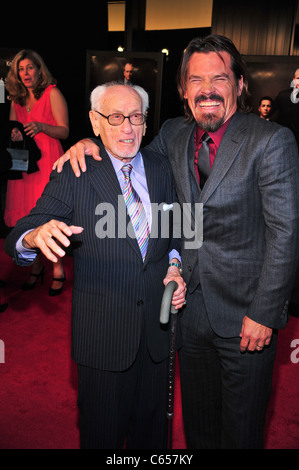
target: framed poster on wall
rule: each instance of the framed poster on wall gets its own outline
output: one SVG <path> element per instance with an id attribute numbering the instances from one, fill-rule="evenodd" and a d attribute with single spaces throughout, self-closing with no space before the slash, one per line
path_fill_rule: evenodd
<path id="1" fill-rule="evenodd" d="M 250 103 L 253 112 L 258 113 L 258 109 L 259 101 L 262 96 L 270 96 L 273 100 L 281 90 L 290 89 L 295 70 L 299 68 L 299 57 L 293 56 L 243 56 L 246 63 L 249 75 L 249 83 Z"/>
<path id="2" fill-rule="evenodd" d="M 97 86 L 104 83 L 114 81 L 125 81 L 125 74 L 132 83 L 143 87 L 149 95 L 149 108 L 147 122 L 147 131 L 142 143 L 142 145 L 146 145 L 157 134 L 160 124 L 160 111 L 162 80 L 163 58 L 163 53 L 150 53 L 138 52 L 126 53 L 111 51 L 100 51 L 88 50 L 86 58 L 86 93 L 87 101 L 86 105 L 88 110 L 90 109 L 90 102 L 89 100 L 91 91 Z"/>

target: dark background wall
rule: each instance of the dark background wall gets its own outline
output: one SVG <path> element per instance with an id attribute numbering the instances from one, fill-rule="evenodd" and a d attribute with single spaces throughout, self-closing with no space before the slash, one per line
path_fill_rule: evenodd
<path id="1" fill-rule="evenodd" d="M 162 31 L 144 31 L 145 17 L 145 0 L 127 0 L 126 32 L 114 33 L 108 32 L 107 0 L 92 2 L 88 0 L 80 3 L 40 4 L 23 4 L 21 11 L 14 5 L 1 6 L 0 49 L 0 58 L 6 53 L 14 53 L 24 48 L 31 48 L 40 53 L 53 75 L 58 81 L 58 85 L 67 100 L 70 114 L 70 136 L 63 146 L 67 146 L 80 138 L 90 134 L 90 129 L 86 127 L 86 98 L 85 87 L 86 65 L 86 50 L 115 51 L 119 44 L 125 44 L 128 51 L 160 52 L 163 47 L 170 49 L 170 56 L 163 58 L 163 73 L 160 122 L 182 113 L 182 108 L 178 97 L 176 85 L 176 74 L 183 49 L 193 37 L 213 32 L 229 36 L 244 55 L 265 55 L 290 57 L 299 54 L 297 0 L 287 0 L 279 4 L 263 0 L 254 0 L 241 6 L 239 1 L 231 1 L 213 0 L 212 28 Z M 6 119 L 8 106 L 0 105 L 1 120 Z M 293 70 L 286 61 L 286 72 L 292 74 Z"/>

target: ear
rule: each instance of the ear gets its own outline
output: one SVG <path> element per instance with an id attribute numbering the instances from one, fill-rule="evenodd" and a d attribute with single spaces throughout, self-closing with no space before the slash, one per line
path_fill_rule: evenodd
<path id="1" fill-rule="evenodd" d="M 147 127 L 145 123 L 144 125 L 143 130 L 143 138 L 145 136 Z"/>
<path id="2" fill-rule="evenodd" d="M 98 136 L 100 132 L 99 125 L 99 120 L 96 116 L 94 111 L 90 110 L 92 111 L 89 111 L 89 116 L 92 126 L 95 136 Z"/>
<path id="3" fill-rule="evenodd" d="M 239 80 L 238 82 L 238 86 L 237 95 L 240 96 L 241 96 L 243 89 L 244 85 L 243 76 L 241 75 Z"/>

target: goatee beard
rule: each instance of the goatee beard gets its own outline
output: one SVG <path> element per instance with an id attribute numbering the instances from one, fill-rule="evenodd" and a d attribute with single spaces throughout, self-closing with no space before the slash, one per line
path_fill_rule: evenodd
<path id="1" fill-rule="evenodd" d="M 197 124 L 200 128 L 206 132 L 214 132 L 218 130 L 222 125 L 224 122 L 224 116 L 219 119 L 215 120 L 215 115 L 211 114 L 207 114 L 204 120 L 197 120 Z"/>
<path id="2" fill-rule="evenodd" d="M 224 122 L 224 115 L 222 118 L 218 118 L 212 113 L 208 113 L 210 114 L 206 114 L 200 118 L 202 120 L 197 120 L 197 125 L 207 132 L 214 132 L 219 129 Z M 223 102 L 224 101 L 222 97 L 216 93 L 212 93 L 211 95 L 207 96 L 203 94 L 200 94 L 195 100 L 195 105 L 196 105 L 201 102 L 203 102 L 208 100 L 212 100 Z"/>

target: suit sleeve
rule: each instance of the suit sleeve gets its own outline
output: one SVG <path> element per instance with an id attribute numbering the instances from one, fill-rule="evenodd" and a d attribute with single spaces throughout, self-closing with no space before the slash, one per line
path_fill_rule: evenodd
<path id="1" fill-rule="evenodd" d="M 146 146 L 146 149 L 150 150 L 150 151 L 164 156 L 164 157 L 168 158 L 168 156 L 167 143 L 171 142 L 171 135 L 169 135 L 169 139 L 167 139 L 168 134 L 167 130 L 168 126 L 168 122 L 170 125 L 171 121 L 172 120 L 167 120 L 161 127 L 161 128 L 158 134 L 154 138 L 151 143 Z"/>
<path id="2" fill-rule="evenodd" d="M 292 134 L 287 128 L 279 128 L 270 138 L 259 167 L 259 185 L 262 201 L 263 213 L 266 229 L 265 236 L 266 248 L 264 256 L 262 269 L 257 290 L 248 311 L 248 316 L 255 321 L 273 328 L 279 327 L 281 318 L 277 318 L 278 311 L 282 318 L 285 314 L 299 259 L 299 158 L 296 144 Z"/>
<path id="3" fill-rule="evenodd" d="M 35 206 L 28 215 L 19 220 L 14 228 L 6 238 L 4 247 L 7 254 L 12 257 L 15 263 L 22 265 L 29 263 L 19 258 L 16 248 L 16 244 L 19 238 L 27 231 L 38 227 L 48 222 L 53 219 L 63 221 L 68 225 L 71 223 L 73 211 L 73 192 L 68 175 L 70 172 L 70 167 L 67 170 L 59 174 L 55 171 L 51 173 L 49 182 L 46 186 L 41 197 L 38 200 Z"/>

